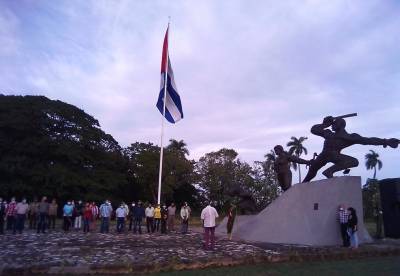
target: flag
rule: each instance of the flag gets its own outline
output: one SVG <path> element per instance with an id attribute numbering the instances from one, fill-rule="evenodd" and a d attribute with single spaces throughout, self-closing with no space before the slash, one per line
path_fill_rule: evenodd
<path id="1" fill-rule="evenodd" d="M 181 101 L 175 84 L 173 71 L 171 65 L 168 52 L 168 35 L 169 28 L 167 28 L 164 40 L 163 46 L 161 68 L 161 75 L 160 92 L 156 106 L 163 115 L 164 95 L 164 90 L 166 87 L 166 96 L 165 113 L 164 117 L 171 123 L 175 123 L 183 118 L 183 114 Z M 167 84 L 165 87 L 165 74 L 167 74 Z M 168 61 L 168 68 L 166 65 Z"/>

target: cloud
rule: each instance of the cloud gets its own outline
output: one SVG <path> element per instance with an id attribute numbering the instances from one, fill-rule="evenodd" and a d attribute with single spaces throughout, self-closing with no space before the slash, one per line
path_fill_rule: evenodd
<path id="1" fill-rule="evenodd" d="M 306 145 L 311 153 L 322 149 L 322 139 L 311 135 L 309 130 L 312 125 L 321 121 L 324 116 L 359 112 L 359 117 L 348 120 L 349 130 L 368 136 L 398 137 L 398 119 L 400 112 L 397 106 L 400 99 L 400 65 L 398 51 L 400 43 L 400 12 L 396 1 L 310 1 L 177 1 L 94 1 L 25 1 L 18 5 L 8 2 L 0 3 L 0 42 L 5 45 L 0 50 L 0 89 L 3 94 L 41 94 L 76 105 L 98 119 L 103 129 L 112 135 L 124 146 L 136 141 L 159 143 L 161 118 L 155 106 L 159 89 L 161 46 L 169 14 L 171 16 L 170 55 L 182 101 L 185 118 L 176 125 L 166 125 L 166 141 L 170 138 L 183 139 L 188 145 L 192 158 L 198 158 L 208 152 L 224 147 L 231 147 L 237 150 L 241 158 L 249 162 L 260 160 L 276 144 L 285 144 L 291 136 L 309 136 Z M 392 160 L 398 151 L 381 150 L 384 167 L 381 176 L 397 176 L 396 163 Z M 360 146 L 348 150 L 362 161 L 369 148 Z M 355 172 L 367 176 L 361 164 Z"/>

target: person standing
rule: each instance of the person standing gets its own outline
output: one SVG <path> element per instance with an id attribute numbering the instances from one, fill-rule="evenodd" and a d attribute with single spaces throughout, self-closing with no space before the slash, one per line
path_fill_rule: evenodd
<path id="1" fill-rule="evenodd" d="M 5 203 L 1 197 L 0 198 L 0 234 L 4 234 L 4 217 L 6 213 L 6 207 Z"/>
<path id="2" fill-rule="evenodd" d="M 234 223 L 236 216 L 236 206 L 233 204 L 232 203 L 228 211 L 227 229 L 227 232 L 229 240 L 233 239 L 232 238 L 232 232 Z"/>
<path id="3" fill-rule="evenodd" d="M 82 218 L 84 206 L 82 201 L 80 200 L 79 199 L 78 204 L 75 205 L 76 214 L 74 222 L 74 226 L 75 230 L 80 230 L 82 226 Z"/>
<path id="4" fill-rule="evenodd" d="M 47 197 L 44 196 L 38 206 L 39 216 L 39 220 L 37 228 L 37 233 L 41 233 L 39 232 L 45 233 L 46 225 L 49 212 L 49 204 L 47 201 Z"/>
<path id="5" fill-rule="evenodd" d="M 5 229 L 9 230 L 13 230 L 15 226 L 16 220 L 16 206 L 17 204 L 14 196 L 13 198 L 12 196 L 11 201 L 7 206 L 6 210 L 7 228 Z"/>
<path id="6" fill-rule="evenodd" d="M 91 205 L 87 202 L 83 210 L 83 231 L 84 233 L 88 233 L 90 229 L 90 224 L 92 220 L 92 210 Z"/>
<path id="7" fill-rule="evenodd" d="M 348 222 L 348 229 L 350 236 L 350 245 L 352 249 L 357 249 L 358 247 L 358 237 L 357 233 L 358 229 L 358 220 L 357 216 L 356 211 L 354 208 L 350 207 L 348 209 L 349 213 Z"/>
<path id="8" fill-rule="evenodd" d="M 54 230 L 55 228 L 56 221 L 58 208 L 58 203 L 57 205 L 56 199 L 53 198 L 52 202 L 49 206 L 49 223 L 48 227 Z"/>
<path id="9" fill-rule="evenodd" d="M 142 205 L 142 201 L 138 201 L 138 205 L 133 208 L 134 224 L 133 232 L 136 234 L 138 230 L 139 234 L 143 234 L 142 233 L 141 227 L 142 219 L 146 217 L 145 215 L 145 211 Z"/>
<path id="10" fill-rule="evenodd" d="M 167 226 L 168 214 L 168 210 L 166 205 L 164 204 L 162 208 L 161 209 L 161 232 L 162 234 L 166 234 L 167 232 Z"/>
<path id="11" fill-rule="evenodd" d="M 202 211 L 201 214 L 201 220 L 203 221 L 204 233 L 204 248 L 207 250 L 214 250 L 215 242 L 215 234 L 216 218 L 218 218 L 218 214 L 215 208 L 211 206 L 210 202 Z"/>
<path id="12" fill-rule="evenodd" d="M 107 200 L 100 206 L 100 210 L 101 224 L 100 232 L 103 233 L 108 233 L 109 231 L 109 225 L 110 219 L 113 209 L 110 202 Z"/>
<path id="13" fill-rule="evenodd" d="M 27 211 L 28 213 L 29 206 L 27 203 L 25 197 L 22 201 L 17 204 L 15 209 L 16 213 L 16 221 L 14 225 L 13 232 L 13 234 L 16 234 L 17 229 L 20 235 L 21 234 L 24 229 L 24 227 Z"/>
<path id="14" fill-rule="evenodd" d="M 96 222 L 98 218 L 99 214 L 99 208 L 94 201 L 93 201 L 90 206 L 92 211 L 92 219 L 90 224 L 90 228 L 91 230 L 95 230 L 96 228 Z"/>
<path id="15" fill-rule="evenodd" d="M 130 207 L 130 211 L 128 216 L 129 220 L 129 227 L 128 231 L 131 231 L 133 229 L 134 221 L 134 209 L 136 204 L 134 203 L 136 202 L 132 202 Z"/>
<path id="16" fill-rule="evenodd" d="M 38 199 L 35 197 L 33 202 L 29 204 L 29 209 L 28 213 L 29 219 L 29 229 L 36 229 L 37 225 L 38 212 L 38 208 L 39 202 L 38 204 Z"/>
<path id="17" fill-rule="evenodd" d="M 170 231 L 170 232 L 175 230 L 175 222 L 176 208 L 175 203 L 171 203 L 171 204 L 168 208 L 168 222 L 167 220 L 168 227 L 168 231 Z"/>
<path id="18" fill-rule="evenodd" d="M 154 210 L 154 227 L 153 231 L 154 233 L 154 229 L 157 233 L 160 229 L 161 217 L 161 211 L 160 204 L 157 204 L 156 208 Z"/>
<path id="19" fill-rule="evenodd" d="M 122 202 L 119 208 L 118 207 L 116 211 L 117 227 L 117 231 L 118 233 L 122 233 L 124 229 L 125 221 L 126 215 L 127 217 L 127 213 L 124 202 L 123 204 Z"/>
<path id="20" fill-rule="evenodd" d="M 73 211 L 74 208 L 71 201 L 69 201 L 64 205 L 63 210 L 63 219 L 64 217 L 63 230 L 66 232 L 68 232 L 70 228 L 72 223 L 72 219 Z"/>
<path id="21" fill-rule="evenodd" d="M 182 206 L 180 211 L 181 221 L 181 232 L 182 234 L 186 234 L 188 232 L 188 228 L 190 212 L 188 206 L 186 202 L 185 202 L 183 206 Z"/>
<path id="22" fill-rule="evenodd" d="M 350 245 L 350 237 L 348 233 L 348 218 L 349 214 L 344 205 L 340 205 L 339 208 L 338 215 L 340 226 L 341 235 L 342 239 L 342 246 L 345 247 L 349 247 Z"/>
<path id="23" fill-rule="evenodd" d="M 145 210 L 146 221 L 147 231 L 149 233 L 153 233 L 154 231 L 154 206 L 153 208 L 150 202 L 148 206 Z"/>

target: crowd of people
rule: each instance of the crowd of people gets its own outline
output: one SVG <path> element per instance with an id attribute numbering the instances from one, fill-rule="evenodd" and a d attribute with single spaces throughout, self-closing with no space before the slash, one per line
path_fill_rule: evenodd
<path id="1" fill-rule="evenodd" d="M 167 208 L 166 204 L 153 206 L 151 203 L 145 204 L 140 201 L 136 202 L 132 202 L 130 206 L 122 201 L 114 211 L 111 201 L 106 200 L 99 206 L 94 202 L 86 202 L 70 200 L 60 209 L 56 199 L 49 202 L 45 196 L 40 202 L 35 198 L 30 204 L 24 197 L 19 203 L 14 196 L 9 202 L 5 201 L 0 197 L 0 234 L 4 234 L 4 231 L 9 231 L 15 234 L 23 232 L 26 224 L 29 229 L 34 229 L 38 233 L 46 233 L 47 230 L 51 230 L 56 228 L 56 220 L 60 212 L 63 218 L 62 228 L 66 233 L 72 229 L 87 233 L 96 230 L 98 226 L 96 222 L 100 221 L 99 231 L 107 234 L 110 230 L 110 222 L 114 217 L 116 221 L 116 232 L 121 233 L 127 230 L 135 233 L 142 234 L 142 226 L 149 233 L 159 232 L 164 234 L 168 231 L 175 231 L 176 217 L 177 208 L 173 202 Z M 180 230 L 183 234 L 188 232 L 189 221 L 192 211 L 186 201 L 180 209 L 179 215 L 181 224 Z"/>
<path id="2" fill-rule="evenodd" d="M 68 201 L 60 210 L 56 199 L 52 199 L 51 204 L 46 197 L 43 197 L 39 203 L 36 198 L 29 204 L 24 197 L 19 203 L 14 196 L 9 203 L 0 198 L 0 234 L 4 234 L 4 225 L 6 222 L 6 230 L 15 234 L 20 234 L 24 231 L 26 220 L 28 220 L 29 229 L 33 229 L 38 233 L 45 233 L 56 228 L 56 220 L 61 210 L 63 219 L 62 228 L 66 233 L 73 229 L 86 233 L 97 230 L 97 221 L 100 220 L 100 233 L 109 233 L 110 229 L 110 220 L 115 217 L 116 221 L 116 233 L 122 233 L 127 230 L 134 233 L 142 234 L 142 225 L 148 233 L 159 232 L 164 235 L 168 232 L 175 231 L 175 224 L 177 208 L 173 202 L 168 206 L 158 204 L 154 206 L 150 203 L 146 204 L 140 201 L 134 202 L 129 206 L 123 202 L 121 202 L 115 212 L 110 201 L 106 200 L 99 206 L 94 202 Z M 215 234 L 216 218 L 218 218 L 218 214 L 215 208 L 209 204 L 201 211 L 201 220 L 203 221 L 204 233 L 204 249 L 213 251 L 215 243 Z M 186 201 L 179 210 L 180 225 L 181 223 L 180 232 L 184 234 L 188 233 L 189 222 L 192 212 Z"/>

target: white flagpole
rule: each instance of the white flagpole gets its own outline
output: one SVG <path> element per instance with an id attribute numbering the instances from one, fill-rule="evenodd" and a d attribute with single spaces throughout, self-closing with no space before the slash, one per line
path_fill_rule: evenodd
<path id="1" fill-rule="evenodd" d="M 164 85 L 163 106 L 162 124 L 161 131 L 160 153 L 159 174 L 158 189 L 158 193 L 157 204 L 160 204 L 161 194 L 161 183 L 162 177 L 163 157 L 163 146 L 164 126 L 164 122 L 166 105 L 166 101 L 167 81 L 168 70 L 169 56 L 169 32 L 170 18 L 169 18 L 167 31 L 168 29 L 167 38 L 167 44 L 168 46 L 166 56 L 165 72 Z"/>

